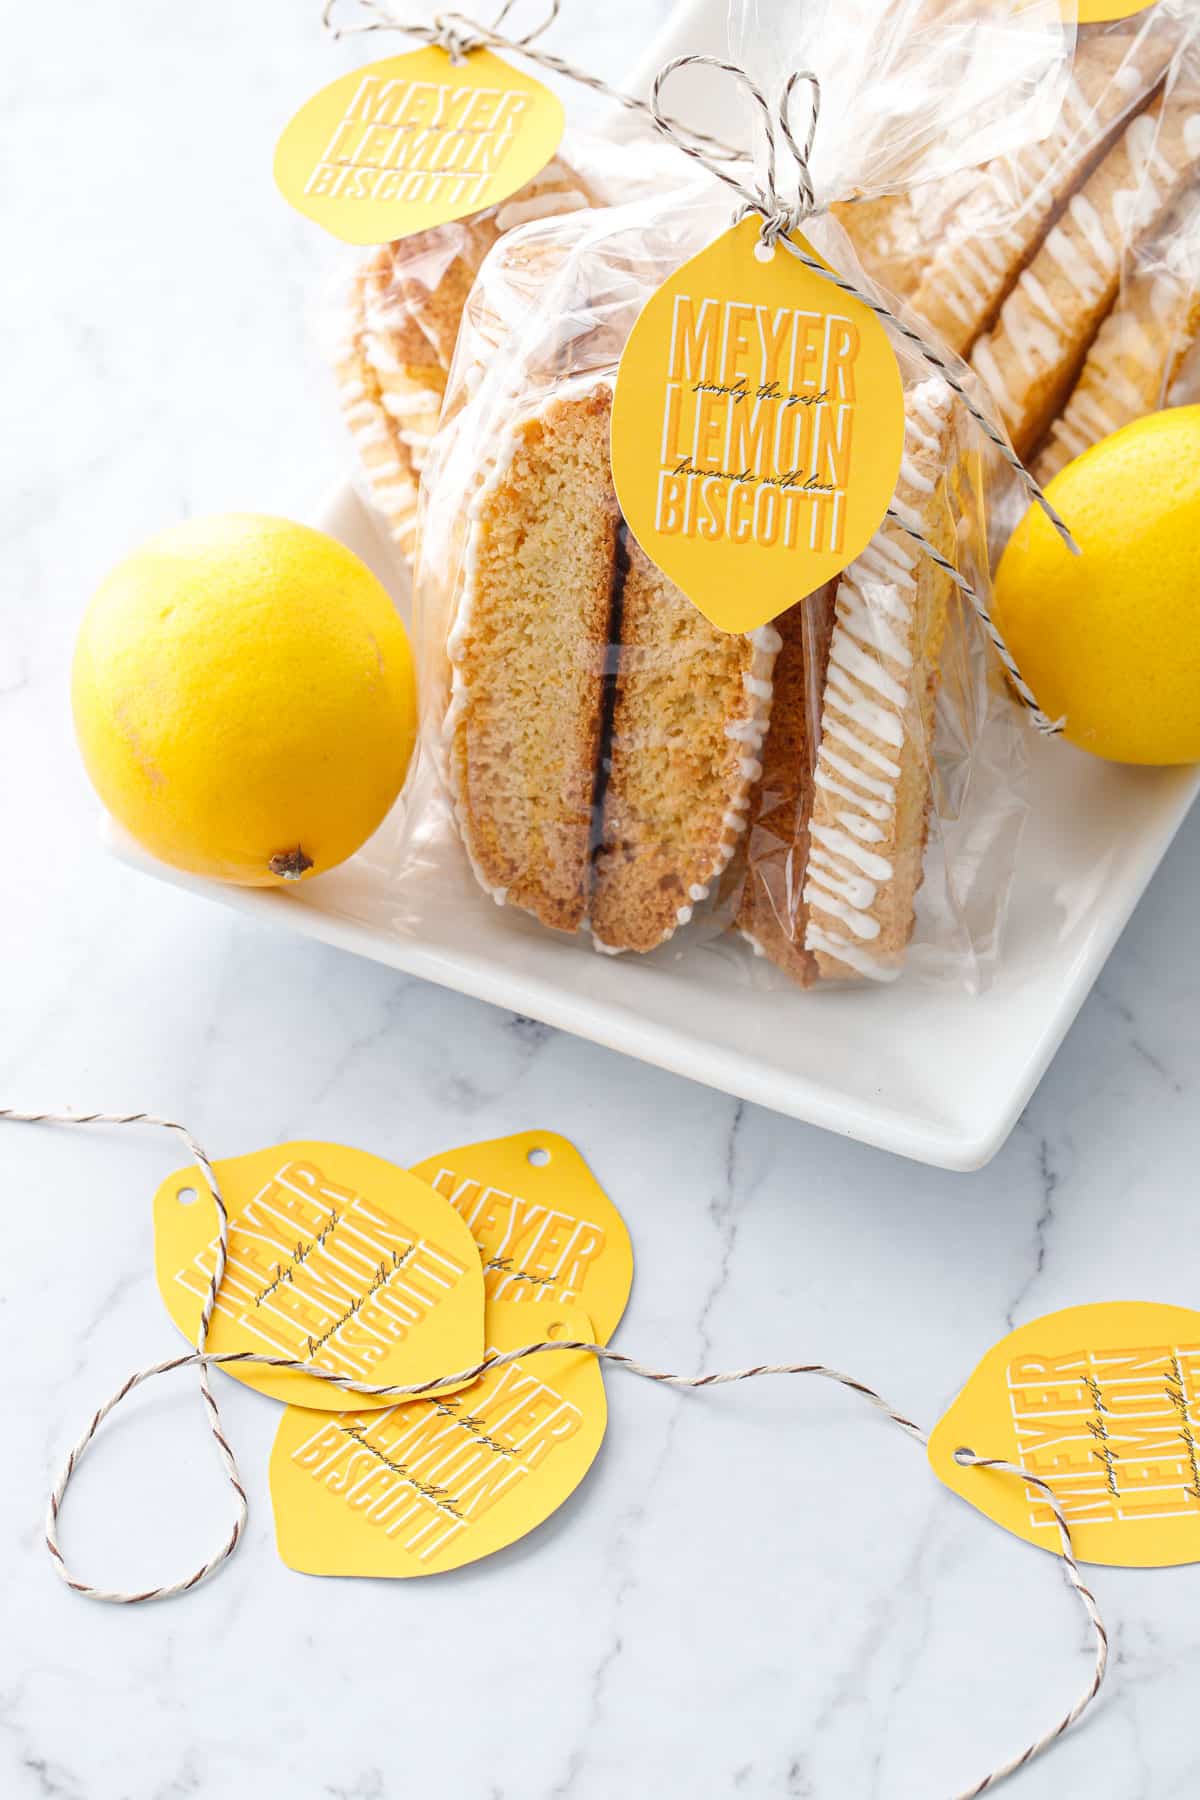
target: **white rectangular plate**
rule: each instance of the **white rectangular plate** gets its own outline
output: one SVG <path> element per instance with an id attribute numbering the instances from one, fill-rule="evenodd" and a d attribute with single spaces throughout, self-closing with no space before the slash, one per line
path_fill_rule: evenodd
<path id="1" fill-rule="evenodd" d="M 414 930 L 398 934 L 382 868 L 370 848 L 327 876 L 286 891 L 238 889 L 181 877 L 150 861 L 113 828 L 112 848 L 135 865 L 249 913 L 562 1028 L 727 1092 L 906 1156 L 953 1169 L 978 1168 L 1001 1146 L 1069 1027 L 1200 787 L 1200 771 L 1123 769 L 1088 759 L 1060 743 L 1034 748 L 1034 812 L 1022 846 L 1001 967 L 988 991 L 979 996 L 900 984 L 875 991 L 762 992 L 746 983 L 732 960 L 689 953 L 670 960 L 600 957 L 536 928 L 525 916 L 486 901 L 464 911 L 459 890 L 440 892 L 438 875 L 424 884 Z M 724 0 L 684 0 L 649 51 L 629 85 L 643 93 L 667 58 L 689 51 L 727 53 Z M 406 609 L 406 583 L 365 508 L 348 487 L 335 496 L 316 521 L 364 557 Z M 729 114 L 728 94 L 707 71 L 691 71 L 684 113 Z"/>
<path id="2" fill-rule="evenodd" d="M 462 908 L 459 886 L 442 895 L 436 873 L 424 886 L 415 932 L 397 935 L 381 861 L 370 848 L 330 874 L 285 891 L 241 889 L 179 876 L 146 859 L 114 829 L 111 845 L 128 862 L 241 910 L 522 1013 L 741 1097 L 912 1158 L 954 1169 L 978 1168 L 998 1150 L 1051 1059 L 1200 787 L 1200 772 L 1192 769 L 1142 770 L 1103 764 L 1056 742 L 1034 746 L 1034 811 L 1023 845 L 1000 969 L 983 995 L 899 984 L 876 990 L 841 989 L 805 994 L 751 988 L 732 960 L 694 953 L 666 961 L 603 957 L 541 930 L 513 909 L 496 907 L 480 892 L 478 907 Z M 406 581 L 363 504 L 348 487 L 334 497 L 316 521 L 365 558 L 406 610 Z"/>

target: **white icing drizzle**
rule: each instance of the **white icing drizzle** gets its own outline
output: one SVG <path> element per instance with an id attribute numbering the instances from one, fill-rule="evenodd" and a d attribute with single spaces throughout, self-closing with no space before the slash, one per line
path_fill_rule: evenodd
<path id="1" fill-rule="evenodd" d="M 895 525 L 885 524 L 838 584 L 814 785 L 822 800 L 809 824 L 810 845 L 802 892 L 809 911 L 804 944 L 873 979 L 890 980 L 899 972 L 894 951 L 884 961 L 868 947 L 882 934 L 877 907 L 896 872 L 893 860 L 901 761 L 889 751 L 903 752 L 908 738 L 914 659 L 913 625 L 918 589 L 915 551 Z M 921 497 L 935 491 L 943 471 L 945 426 L 952 397 L 945 383 L 929 380 L 907 396 L 905 454 L 893 509 L 911 515 L 919 529 L 929 529 L 921 511 Z"/>
<path id="2" fill-rule="evenodd" d="M 824 886 L 846 899 L 859 910 L 865 911 L 873 905 L 878 893 L 878 886 L 864 876 L 846 873 L 824 850 L 817 846 L 810 851 L 808 876 L 810 880 L 816 877 L 822 880 Z"/>
<path id="3" fill-rule="evenodd" d="M 813 840 L 832 854 L 839 856 L 879 882 L 890 880 L 894 874 L 894 868 L 890 860 L 865 848 L 845 831 L 836 827 L 813 823 L 810 827 L 810 834 Z"/>
<path id="4" fill-rule="evenodd" d="M 855 764 L 826 746 L 821 759 L 846 779 L 854 783 L 866 793 L 884 801 L 894 804 L 896 793 L 895 783 L 882 781 L 873 776 L 869 776 Z"/>
<path id="5" fill-rule="evenodd" d="M 859 947 L 840 937 L 830 934 L 810 922 L 807 928 L 805 943 L 807 949 L 821 952 L 835 958 L 864 977 L 883 983 L 894 981 L 901 973 L 899 965 L 883 964 Z"/>
<path id="6" fill-rule="evenodd" d="M 831 717 L 823 723 L 823 741 L 832 738 L 844 743 L 861 759 L 866 761 L 886 774 L 898 778 L 901 772 L 900 765 L 883 754 L 859 735 L 851 731 L 841 720 Z"/>
<path id="7" fill-rule="evenodd" d="M 849 927 L 859 939 L 871 940 L 879 936 L 880 930 L 879 922 L 868 913 L 859 910 L 840 899 L 823 886 L 811 881 L 805 885 L 803 896 L 806 903 L 818 905 L 821 911 L 839 919 Z"/>
<path id="8" fill-rule="evenodd" d="M 894 804 L 864 796 L 853 787 L 827 773 L 823 767 L 818 767 L 814 775 L 815 784 L 829 792 L 853 801 L 860 811 L 868 814 L 877 821 L 886 822 L 893 816 Z M 865 828 L 862 820 L 858 820 L 853 824 L 848 824 L 847 828 L 859 833 Z M 828 762 L 830 758 L 824 757 L 821 762 Z"/>

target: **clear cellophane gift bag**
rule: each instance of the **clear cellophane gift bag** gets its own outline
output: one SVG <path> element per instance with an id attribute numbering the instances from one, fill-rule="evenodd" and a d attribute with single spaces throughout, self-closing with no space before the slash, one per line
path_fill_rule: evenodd
<path id="1" fill-rule="evenodd" d="M 667 276 L 729 224 L 729 196 L 711 180 L 679 174 L 633 204 L 534 219 L 499 240 L 482 265 L 469 300 L 424 476 L 415 617 L 423 688 L 422 750 L 391 867 L 396 928 L 419 916 L 421 889 L 433 879 L 442 909 L 500 904 L 514 933 L 552 929 L 570 954 L 629 952 L 648 965 L 688 957 L 700 981 L 716 956 L 756 985 L 930 981 L 979 988 L 1001 951 L 1003 921 L 1025 813 L 1026 721 L 990 643 L 988 535 L 994 518 L 1017 515 L 1029 497 L 1016 469 L 972 415 L 989 409 L 983 385 L 951 355 L 910 307 L 907 334 L 893 333 L 906 394 L 906 446 L 891 517 L 844 575 L 746 636 L 716 631 L 644 554 L 619 515 L 609 460 L 608 416 L 620 353 L 642 306 Z M 809 60 L 830 70 L 810 167 L 818 202 L 802 229 L 815 250 L 864 293 L 899 306 L 864 270 L 833 203 L 842 193 L 862 205 L 932 168 L 940 182 L 1023 153 L 1054 126 L 1070 92 L 1072 39 L 1054 4 L 998 21 L 976 46 L 946 30 L 864 46 L 860 16 L 932 11 L 860 0 Z M 741 32 L 734 44 L 770 52 L 770 34 Z M 822 129 L 831 110 L 837 120 L 822 162 Z M 847 69 L 862 130 L 848 118 Z M 733 107 L 718 125 L 736 132 Z"/>

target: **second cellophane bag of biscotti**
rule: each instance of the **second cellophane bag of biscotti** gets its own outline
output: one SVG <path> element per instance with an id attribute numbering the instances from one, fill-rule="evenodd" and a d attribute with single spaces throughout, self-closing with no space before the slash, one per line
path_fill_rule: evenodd
<path id="1" fill-rule="evenodd" d="M 942 174 L 935 145 L 891 143 L 888 191 L 845 196 L 835 208 L 868 271 L 974 368 L 987 385 L 1015 448 L 1043 481 L 1101 437 L 1172 399 L 1181 376 L 1195 390 L 1187 364 L 1198 326 L 1195 267 L 1200 164 L 1200 8 L 1191 0 L 1092 6 L 1082 0 L 1057 105 L 1031 142 L 998 144 L 979 163 Z M 978 7 L 955 0 L 898 0 L 885 9 L 894 29 L 899 80 L 906 60 L 920 62 L 923 43 L 961 36 L 971 56 Z M 779 0 L 757 0 L 745 32 L 752 62 L 805 53 L 811 40 L 814 9 L 789 9 Z"/>

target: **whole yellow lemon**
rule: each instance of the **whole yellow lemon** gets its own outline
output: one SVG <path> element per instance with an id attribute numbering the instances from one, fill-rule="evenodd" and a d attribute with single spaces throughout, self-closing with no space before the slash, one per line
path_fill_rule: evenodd
<path id="1" fill-rule="evenodd" d="M 74 661 L 71 701 L 85 768 L 104 804 L 146 850 L 174 867 L 244 885 L 271 885 L 320 873 L 352 854 L 382 821 L 403 784 L 415 735 L 415 682 L 406 632 L 385 589 L 360 560 L 332 537 L 284 518 L 231 514 L 183 523 L 151 539 L 113 570 L 95 595 L 81 626 Z"/>
<path id="2" fill-rule="evenodd" d="M 1031 508 L 1007 546 L 997 570 L 994 618 L 1043 710 L 1052 717 L 1066 715 L 1065 735 L 1073 744 L 1104 758 L 1142 764 L 1171 764 L 1200 760 L 1200 405 L 1162 411 L 1134 422 L 1082 454 L 1053 479 L 1046 490 L 1083 552 L 1074 557 L 1038 508 Z"/>

